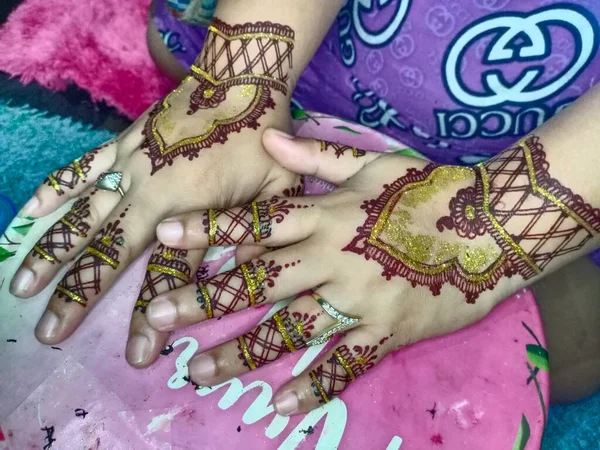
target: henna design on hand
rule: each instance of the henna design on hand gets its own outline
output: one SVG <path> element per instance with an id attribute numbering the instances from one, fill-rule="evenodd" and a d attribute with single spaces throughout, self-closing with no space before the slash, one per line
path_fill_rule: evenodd
<path id="1" fill-rule="evenodd" d="M 91 169 L 91 165 L 101 146 L 83 155 L 80 159 L 76 159 L 70 164 L 58 170 L 53 174 L 51 174 L 45 179 L 43 183 L 55 189 L 55 190 L 59 196 L 65 193 L 63 187 L 67 188 L 70 190 L 74 189 L 79 182 L 85 183 L 87 179 L 87 175 Z"/>
<path id="2" fill-rule="evenodd" d="M 209 245 L 232 245 L 246 243 L 251 239 L 255 242 L 259 242 L 271 236 L 273 222 L 280 224 L 293 208 L 301 207 L 291 203 L 285 198 L 275 197 L 271 199 L 259 202 L 253 202 L 237 210 L 230 210 L 226 209 L 218 210 L 210 209 L 204 215 L 203 223 L 205 232 L 208 236 Z"/>
<path id="3" fill-rule="evenodd" d="M 292 51 L 294 47 L 294 31 L 289 27 L 268 22 L 262 22 L 231 26 L 215 18 L 204 43 L 203 52 L 191 68 L 192 73 L 180 86 L 154 107 L 150 114 L 143 132 L 145 138 L 142 144 L 152 163 L 151 176 L 166 165 L 172 165 L 174 158 L 180 155 L 192 160 L 198 156 L 201 149 L 210 147 L 214 144 L 226 142 L 229 134 L 247 128 L 258 129 L 258 121 L 268 108 L 275 109 L 275 103 L 272 97 L 271 89 L 287 94 L 290 70 L 292 66 Z M 178 99 L 183 91 L 189 92 L 193 88 L 187 100 L 188 115 L 194 115 L 198 110 L 217 109 L 214 119 L 196 124 L 193 135 L 185 126 L 180 127 L 179 140 L 173 141 L 170 136 L 180 120 L 173 119 L 171 107 L 176 102 L 180 108 L 186 99 Z"/>
<path id="4" fill-rule="evenodd" d="M 229 314 L 251 306 L 256 306 L 264 303 L 266 299 L 264 291 L 265 287 L 274 288 L 275 281 L 283 267 L 272 260 L 265 262 L 261 258 L 242 265 L 230 271 L 218 275 L 207 281 L 198 281 L 197 300 L 201 307 L 206 313 L 208 319 Z M 286 267 L 295 266 L 302 261 L 299 260 L 286 265 Z"/>
<path id="5" fill-rule="evenodd" d="M 345 154 L 346 151 L 351 151 L 352 157 L 357 158 L 362 157 L 366 155 L 366 151 L 350 146 L 322 140 L 320 142 L 321 148 L 321 152 L 327 152 L 330 148 L 333 149 L 337 158 L 338 159 Z"/>
<path id="6" fill-rule="evenodd" d="M 319 398 L 319 403 L 326 403 L 343 392 L 352 381 L 373 367 L 378 356 L 377 351 L 379 346 L 362 346 L 354 345 L 351 350 L 347 345 L 341 345 L 335 349 L 332 356 L 327 360 L 325 364 L 321 364 L 315 369 L 309 372 L 314 395 Z"/>
<path id="7" fill-rule="evenodd" d="M 119 249 L 124 243 L 123 230 L 120 226 L 121 222 L 118 218 L 101 229 L 96 238 L 86 249 L 57 286 L 55 293 L 59 298 L 65 298 L 66 302 L 75 301 L 86 308 L 90 294 L 96 296 L 101 291 L 101 275 L 103 267 L 109 267 L 115 271 L 119 266 Z M 120 218 L 125 217 L 128 207 L 120 214 Z"/>
<path id="8" fill-rule="evenodd" d="M 160 243 L 150 258 L 148 262 L 144 279 L 138 300 L 136 301 L 134 309 L 139 311 L 145 314 L 148 305 L 153 298 L 160 294 L 182 287 L 190 282 L 192 270 L 186 259 L 188 253 L 187 250 L 173 249 Z"/>
<path id="9" fill-rule="evenodd" d="M 282 193 L 283 197 L 298 197 L 303 195 L 304 193 L 304 176 L 301 176 L 300 179 L 299 185 L 294 187 L 284 189 Z"/>
<path id="10" fill-rule="evenodd" d="M 359 235 L 343 250 L 365 255 L 366 259 L 376 259 L 384 268 L 382 275 L 389 279 L 393 276 L 403 277 L 414 285 L 428 286 L 434 295 L 439 295 L 443 285 L 449 282 L 465 294 L 468 303 L 474 303 L 480 293 L 495 286 L 501 278 L 519 274 L 526 280 L 542 272 L 551 261 L 580 249 L 600 232 L 600 209 L 595 209 L 579 196 L 550 176 L 543 146 L 538 137 L 531 136 L 492 159 L 473 168 L 428 165 L 423 171 L 409 169 L 407 175 L 384 187 L 386 191 L 377 199 L 368 201 L 361 207 L 367 212 L 368 218 L 364 225 L 358 228 Z M 434 196 L 456 183 L 467 182 L 472 186 L 459 189 L 449 203 L 450 215 L 440 218 L 436 223 L 437 235 L 421 235 L 410 230 L 414 219 L 409 208 L 425 203 Z M 464 240 L 459 242 L 450 240 L 446 231 L 452 231 Z"/>
<path id="11" fill-rule="evenodd" d="M 294 312 L 290 313 L 287 307 L 278 311 L 268 320 L 251 331 L 238 338 L 239 359 L 251 370 L 261 367 L 278 359 L 285 354 L 294 352 L 306 346 L 306 342 L 311 336 L 311 332 L 314 328 L 314 323 L 317 318 L 317 314 Z"/>
<path id="12" fill-rule="evenodd" d="M 71 209 L 44 234 L 33 248 L 32 254 L 53 264 L 56 262 L 61 263 L 62 253 L 67 253 L 76 246 L 73 242 L 74 237 L 85 238 L 90 228 L 88 221 L 90 217 L 90 196 L 94 195 L 96 191 L 92 191 L 89 196 L 79 199 L 72 205 Z"/>

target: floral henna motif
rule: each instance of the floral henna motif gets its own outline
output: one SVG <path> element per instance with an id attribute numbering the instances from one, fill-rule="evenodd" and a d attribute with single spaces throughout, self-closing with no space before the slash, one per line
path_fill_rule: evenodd
<path id="1" fill-rule="evenodd" d="M 72 191 L 79 182 L 86 183 L 87 175 L 91 169 L 91 165 L 99 149 L 99 148 L 86 153 L 81 159 L 76 159 L 70 164 L 58 170 L 54 174 L 50 174 L 44 181 L 44 184 L 54 188 L 59 196 L 65 193 L 63 187 L 67 188 Z"/>
<path id="2" fill-rule="evenodd" d="M 150 258 L 147 266 L 144 280 L 139 297 L 135 304 L 135 310 L 145 313 L 150 300 L 160 294 L 182 287 L 190 282 L 192 270 L 186 259 L 187 255 L 187 250 L 173 249 L 160 243 Z"/>
<path id="3" fill-rule="evenodd" d="M 303 195 L 304 193 L 304 178 L 303 175 L 300 179 L 299 185 L 294 187 L 284 189 L 282 193 L 283 197 L 298 197 Z"/>
<path id="4" fill-rule="evenodd" d="M 233 245 L 248 242 L 251 238 L 255 243 L 271 236 L 273 222 L 280 224 L 293 208 L 301 207 L 290 203 L 287 199 L 275 197 L 269 200 L 251 203 L 238 210 L 216 210 L 212 209 L 205 213 L 203 223 L 210 245 Z"/>
<path id="5" fill-rule="evenodd" d="M 33 248 L 32 253 L 40 258 L 48 261 L 53 264 L 56 262 L 61 263 L 58 253 L 67 253 L 76 246 L 73 242 L 75 237 L 81 238 L 85 238 L 90 228 L 88 221 L 90 218 L 90 196 L 88 196 L 78 200 L 74 203 L 69 211 L 44 234 Z M 90 195 L 94 195 L 94 190 Z"/>
<path id="6" fill-rule="evenodd" d="M 239 359 L 251 370 L 261 367 L 278 359 L 285 354 L 293 352 L 306 346 L 306 342 L 311 336 L 311 332 L 314 328 L 314 324 L 318 315 L 298 312 L 289 313 L 288 308 L 284 308 L 275 314 L 268 320 L 253 330 L 238 338 Z"/>
<path id="7" fill-rule="evenodd" d="M 338 160 L 342 155 L 344 155 L 346 151 L 350 151 L 353 157 L 356 158 L 362 157 L 366 155 L 366 151 L 342 144 L 335 143 L 326 141 L 321 141 L 321 153 L 330 150 L 328 149 L 333 149 Z"/>
<path id="8" fill-rule="evenodd" d="M 314 395 L 319 398 L 319 403 L 326 403 L 343 392 L 352 381 L 373 367 L 378 357 L 377 351 L 379 347 L 377 345 L 373 346 L 353 346 L 351 350 L 347 345 L 341 345 L 335 349 L 332 355 L 324 364 L 320 364 L 317 368 L 309 372 Z"/>
<path id="9" fill-rule="evenodd" d="M 101 291 L 101 278 L 102 268 L 107 266 L 115 271 L 119 266 L 119 248 L 124 244 L 123 229 L 119 226 L 122 222 L 118 219 L 107 224 L 98 234 L 95 240 L 91 242 L 84 252 L 67 273 L 55 289 L 59 299 L 64 297 L 66 302 L 74 301 L 85 307 L 90 295 L 95 296 Z M 125 217 L 128 207 L 120 214 L 120 218 Z"/>
<path id="10" fill-rule="evenodd" d="M 526 280 L 538 274 L 554 259 L 580 249 L 600 231 L 600 210 L 593 208 L 577 195 L 550 176 L 542 145 L 537 137 L 532 136 L 475 169 L 430 164 L 422 171 L 413 169 L 390 185 L 384 185 L 385 191 L 378 199 L 368 201 L 362 206 L 368 216 L 364 225 L 358 228 L 359 235 L 343 250 L 365 255 L 366 259 L 375 259 L 384 267 L 383 274 L 388 280 L 397 275 L 406 279 L 414 286 L 428 286 L 434 295 L 439 295 L 443 285 L 448 283 L 455 286 L 465 294 L 468 303 L 474 303 L 480 293 L 495 286 L 501 278 L 519 274 Z M 416 221 L 416 209 L 424 205 L 434 196 L 438 201 L 456 185 L 457 193 L 449 202 L 450 215 L 440 218 L 428 233 L 417 232 L 416 228 L 423 225 Z M 464 240 L 453 239 L 457 235 Z"/>
<path id="11" fill-rule="evenodd" d="M 264 287 L 273 288 L 275 285 L 275 280 L 279 275 L 283 267 L 272 260 L 266 262 L 261 259 L 241 265 L 237 268 L 219 275 L 207 281 L 198 281 L 197 300 L 201 307 L 206 313 L 208 319 L 229 314 L 251 306 L 258 306 L 266 301 Z M 286 265 L 286 267 L 298 265 L 300 260 Z"/>
<path id="12" fill-rule="evenodd" d="M 210 147 L 214 144 L 226 142 L 230 134 L 246 128 L 257 129 L 260 125 L 258 121 L 267 109 L 276 107 L 270 89 L 287 94 L 289 74 L 291 68 L 294 33 L 291 28 L 269 22 L 231 26 L 215 18 L 204 43 L 203 52 L 192 67 L 192 73 L 180 86 L 154 107 L 149 116 L 143 132 L 145 138 L 142 146 L 152 162 L 152 175 L 166 165 L 172 165 L 174 159 L 181 155 L 191 160 L 197 157 L 201 149 Z M 187 115 L 195 115 L 199 110 L 216 109 L 210 120 L 200 117 L 194 127 L 185 127 L 185 117 L 174 117 L 173 107 L 175 103 L 180 109 L 187 103 Z M 188 129 L 194 128 L 193 135 Z M 179 133 L 173 133 L 176 127 Z M 174 134 L 179 138 L 173 139 Z"/>

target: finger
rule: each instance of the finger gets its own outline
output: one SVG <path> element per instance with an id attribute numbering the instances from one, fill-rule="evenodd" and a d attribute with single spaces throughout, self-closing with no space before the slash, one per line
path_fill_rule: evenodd
<path id="1" fill-rule="evenodd" d="M 145 314 L 149 303 L 156 296 L 184 286 L 193 281 L 193 270 L 200 264 L 205 253 L 203 250 L 178 250 L 167 247 L 162 244 L 155 244 L 154 250 L 148 261 L 143 284 L 133 310 L 126 352 L 126 359 L 132 366 L 140 368 L 150 365 L 158 356 L 165 345 L 168 337 L 168 333 L 156 331 L 148 324 Z"/>
<path id="2" fill-rule="evenodd" d="M 275 246 L 284 245 L 300 241 L 311 235 L 318 222 L 319 214 L 317 210 L 318 198 L 299 198 L 291 199 L 275 197 L 269 200 L 256 201 L 241 207 L 226 209 L 213 209 L 182 214 L 163 221 L 157 228 L 157 237 L 163 244 L 177 248 L 205 248 L 209 246 L 221 246 L 245 244 L 257 244 Z"/>
<path id="3" fill-rule="evenodd" d="M 33 196 L 25 205 L 20 212 L 21 216 L 42 217 L 52 212 L 66 202 L 94 184 L 98 176 L 112 166 L 116 157 L 117 141 L 113 140 L 101 146 L 86 153 L 66 166 L 51 173 L 36 190 Z"/>
<path id="4" fill-rule="evenodd" d="M 267 129 L 263 135 L 263 144 L 268 153 L 283 167 L 298 174 L 311 175 L 335 184 L 342 184 L 368 164 L 381 156 L 381 153 L 365 151 L 347 145 L 313 139 L 293 137 L 274 129 Z"/>
<path id="5" fill-rule="evenodd" d="M 265 255 L 261 258 L 253 260 L 234 269 L 193 285 L 189 285 L 158 297 L 150 303 L 147 312 L 147 320 L 153 328 L 162 331 L 174 330 L 209 319 L 215 318 L 248 308 L 275 302 L 328 281 L 330 268 L 322 263 L 317 251 L 303 251 L 303 256 L 298 257 L 292 246 Z"/>
<path id="6" fill-rule="evenodd" d="M 13 295 L 23 298 L 27 298 L 37 294 L 52 280 L 63 264 L 71 260 L 88 245 L 100 228 L 104 220 L 119 202 L 119 195 L 113 192 L 104 191 L 94 188 L 90 188 L 73 204 L 72 208 L 47 231 L 34 246 L 31 252 L 27 255 L 11 281 L 10 290 Z"/>
<path id="7" fill-rule="evenodd" d="M 382 336 L 377 332 L 369 332 L 364 326 L 351 331 L 337 343 L 336 347 L 319 360 L 302 374 L 282 387 L 276 395 L 274 401 L 275 410 L 281 415 L 286 416 L 310 411 L 337 397 L 359 377 L 372 368 L 383 359 L 385 355 L 393 349 L 387 336 Z"/>
<path id="8" fill-rule="evenodd" d="M 194 357 L 188 364 L 190 378 L 196 383 L 203 386 L 212 386 L 273 362 L 290 353 L 304 348 L 310 340 L 323 332 L 335 322 L 319 305 L 312 296 L 304 296 L 295 300 L 288 306 L 278 311 L 270 318 L 245 334 Z"/>
<path id="9" fill-rule="evenodd" d="M 36 336 L 41 343 L 52 344 L 60 342 L 72 334 L 103 294 L 132 261 L 144 250 L 153 237 L 153 223 L 156 219 L 154 208 L 150 205 L 146 205 L 142 197 L 126 196 L 104 222 L 101 229 L 59 283 L 49 302 L 45 313 L 36 328 Z"/>
<path id="10" fill-rule="evenodd" d="M 253 259 L 258 258 L 269 251 L 269 249 L 265 247 L 256 245 L 244 245 L 236 247 L 235 262 L 236 266 L 247 262 Z"/>
<path id="11" fill-rule="evenodd" d="M 141 131 L 146 120 L 148 113 L 146 112 L 116 138 L 88 152 L 68 165 L 51 173 L 37 189 L 33 196 L 24 206 L 19 213 L 21 216 L 42 217 L 54 211 L 70 199 L 80 194 L 94 184 L 100 174 L 106 171 L 115 163 L 118 154 L 126 156 L 141 144 L 143 137 Z"/>

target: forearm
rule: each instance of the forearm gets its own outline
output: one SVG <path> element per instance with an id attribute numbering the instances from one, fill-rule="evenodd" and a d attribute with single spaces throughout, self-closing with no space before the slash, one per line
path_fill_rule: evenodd
<path id="1" fill-rule="evenodd" d="M 437 229 L 445 234 L 454 233 L 461 244 L 471 248 L 471 253 L 462 253 L 463 271 L 478 274 L 467 281 L 463 290 L 467 297 L 472 297 L 498 283 L 502 289 L 513 291 L 543 277 L 600 246 L 600 154 L 598 150 L 600 131 L 594 119 L 600 115 L 600 89 L 596 88 L 555 118 L 538 129 L 530 136 L 520 141 L 489 161 L 461 174 L 465 179 L 448 203 L 439 202 L 435 219 Z M 480 253 L 475 254 L 473 247 L 476 242 Z"/>
<path id="2" fill-rule="evenodd" d="M 379 240 L 398 249 L 396 254 L 407 278 L 414 285 L 428 285 L 434 295 L 443 294 L 461 295 L 469 302 L 489 301 L 493 303 L 598 247 L 600 243 L 600 156 L 596 148 L 600 141 L 600 130 L 592 120 L 600 114 L 600 89 L 595 89 L 578 102 L 527 137 L 490 160 L 473 168 L 430 164 L 413 169 L 389 187 L 378 202 L 389 205 L 383 211 L 372 239 L 379 235 Z"/>

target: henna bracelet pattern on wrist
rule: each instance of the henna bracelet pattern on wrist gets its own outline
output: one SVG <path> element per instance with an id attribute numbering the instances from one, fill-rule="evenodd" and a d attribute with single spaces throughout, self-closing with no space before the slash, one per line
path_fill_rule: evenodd
<path id="1" fill-rule="evenodd" d="M 148 305 L 153 298 L 160 294 L 182 287 L 190 282 L 191 274 L 192 270 L 186 259 L 188 253 L 187 250 L 174 249 L 166 246 L 163 244 L 159 244 L 155 251 L 151 256 L 148 262 L 144 279 L 138 300 L 136 301 L 134 309 L 139 311 L 145 314 Z"/>
<path id="2" fill-rule="evenodd" d="M 120 249 L 125 243 L 121 226 L 121 221 L 118 219 L 107 224 L 98 234 L 97 238 L 89 244 L 81 256 L 75 263 L 57 286 L 55 293 L 60 298 L 64 297 L 66 302 L 75 301 L 86 308 L 90 295 L 95 296 L 101 292 L 101 276 L 103 267 L 109 266 L 114 271 L 120 266 L 119 257 Z M 124 218 L 129 208 L 125 208 L 124 212 L 120 214 L 120 218 Z"/>
<path id="3" fill-rule="evenodd" d="M 151 111 L 143 132 L 144 138 L 142 145 L 151 161 L 152 167 L 151 176 L 166 165 L 172 165 L 174 158 L 180 155 L 192 160 L 198 156 L 201 149 L 210 147 L 214 144 L 226 142 L 229 134 L 240 131 L 244 128 L 258 129 L 258 120 L 267 110 L 276 107 L 270 89 L 287 94 L 294 44 L 294 31 L 289 27 L 268 22 L 249 23 L 231 26 L 215 18 L 206 38 L 202 53 L 191 68 L 192 73 L 171 93 Z M 194 115 L 200 110 L 215 109 L 214 118 L 204 121 L 200 120 L 193 128 L 177 124 L 186 121 L 173 116 L 172 107 L 175 102 L 181 109 L 185 101 L 188 107 L 187 115 Z M 171 137 L 176 127 L 179 131 L 177 141 Z M 188 92 L 193 88 L 187 99 L 181 98 L 183 92 Z"/>
<path id="4" fill-rule="evenodd" d="M 383 267 L 382 275 L 389 280 L 394 276 L 404 277 L 414 286 L 428 286 L 433 295 L 439 295 L 444 284 L 449 283 L 464 293 L 468 303 L 473 303 L 483 291 L 494 288 L 501 278 L 519 274 L 526 280 L 542 272 L 552 261 L 579 250 L 600 233 L 600 210 L 594 208 L 550 175 L 543 146 L 538 137 L 530 136 L 494 158 L 473 168 L 429 165 L 422 170 L 409 169 L 406 175 L 387 186 L 379 198 L 365 202 L 362 206 L 368 217 L 364 225 L 358 228 L 358 235 L 343 250 L 361 254 L 380 263 Z M 430 234 L 420 231 L 425 224 L 418 222 L 418 208 L 431 208 L 429 201 L 434 198 L 439 201 L 455 186 L 465 186 L 449 202 L 450 215 L 439 218 Z"/>

